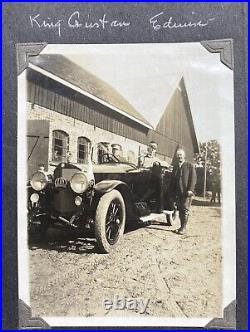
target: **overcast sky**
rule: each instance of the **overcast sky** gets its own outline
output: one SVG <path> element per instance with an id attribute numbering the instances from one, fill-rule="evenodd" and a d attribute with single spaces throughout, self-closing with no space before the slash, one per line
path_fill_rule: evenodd
<path id="1" fill-rule="evenodd" d="M 198 141 L 203 142 L 210 139 L 216 139 L 220 141 L 223 134 L 222 129 L 222 121 L 233 121 L 233 72 L 220 62 L 218 54 L 209 53 L 200 43 L 180 43 L 176 44 L 132 44 L 94 45 L 48 45 L 42 53 L 60 53 L 108 83 L 121 93 L 140 113 L 144 115 L 154 127 L 158 122 L 182 76 L 184 77 Z"/>

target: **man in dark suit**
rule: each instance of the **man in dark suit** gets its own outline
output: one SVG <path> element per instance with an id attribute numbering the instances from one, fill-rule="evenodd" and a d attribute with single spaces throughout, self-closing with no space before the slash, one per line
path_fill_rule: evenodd
<path id="1" fill-rule="evenodd" d="M 190 206 L 191 206 L 193 195 L 194 197 L 194 192 L 196 181 L 196 173 L 195 168 L 193 164 L 185 160 L 185 154 L 184 150 L 179 148 L 176 152 L 176 156 L 177 162 L 173 169 L 173 173 L 171 184 L 171 190 L 173 194 L 173 200 L 176 204 L 179 211 L 179 215 L 181 227 L 175 232 L 182 235 L 186 233 L 186 228 L 188 220 Z"/>

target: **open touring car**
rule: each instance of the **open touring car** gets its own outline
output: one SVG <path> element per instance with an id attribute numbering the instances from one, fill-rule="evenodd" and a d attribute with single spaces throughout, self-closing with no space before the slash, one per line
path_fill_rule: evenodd
<path id="1" fill-rule="evenodd" d="M 123 235 L 125 228 L 157 219 L 157 216 L 164 216 L 166 220 L 173 217 L 169 207 L 169 184 L 171 177 L 171 168 L 162 166 L 158 162 L 150 168 L 140 168 L 133 164 L 121 162 L 107 155 L 103 164 L 92 165 L 91 161 L 82 168 L 68 162 L 62 162 L 56 165 L 53 174 L 49 174 L 40 169 L 32 176 L 28 186 L 28 218 L 29 230 L 44 231 L 49 227 L 59 225 L 84 234 L 85 230 L 91 231 L 96 240 L 100 252 L 107 253 L 117 246 Z"/>

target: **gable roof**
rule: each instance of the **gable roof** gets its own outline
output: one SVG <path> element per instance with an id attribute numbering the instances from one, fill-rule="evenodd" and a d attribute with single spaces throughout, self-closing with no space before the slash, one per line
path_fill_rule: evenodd
<path id="1" fill-rule="evenodd" d="M 182 77 L 179 83 L 179 86 L 178 86 L 181 90 L 181 94 L 182 94 L 185 106 L 186 114 L 188 122 L 191 135 L 195 152 L 198 153 L 199 153 L 199 146 L 195 130 L 194 125 L 192 114 L 191 110 L 188 96 L 185 84 L 184 77 Z"/>
<path id="2" fill-rule="evenodd" d="M 188 124 L 191 137 L 192 141 L 193 147 L 194 152 L 199 153 L 199 145 L 197 139 L 192 115 L 188 96 L 185 84 L 184 77 L 182 76 L 178 81 L 177 87 L 176 85 L 175 88 L 174 88 L 166 108 L 165 109 L 161 116 L 161 117 L 156 126 L 156 131 L 162 132 L 160 130 L 162 122 L 164 122 L 165 117 L 167 112 L 170 110 L 169 107 L 170 104 L 175 95 L 177 90 L 179 90 L 181 94 L 181 95 L 184 105 L 185 112 Z"/>
<path id="3" fill-rule="evenodd" d="M 107 83 L 68 59 L 60 54 L 39 54 L 41 55 L 29 57 L 29 65 L 32 69 L 37 70 L 44 74 L 49 76 L 53 79 L 58 79 L 63 84 L 70 85 L 71 88 L 75 89 L 79 92 L 88 96 L 116 111 L 119 112 L 133 120 L 148 128 L 152 128 L 152 126 L 129 102 L 117 91 Z"/>

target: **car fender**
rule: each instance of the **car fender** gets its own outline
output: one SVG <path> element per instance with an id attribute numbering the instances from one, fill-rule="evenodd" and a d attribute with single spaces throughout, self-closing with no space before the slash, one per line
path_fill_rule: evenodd
<path id="1" fill-rule="evenodd" d="M 97 194 L 94 199 L 94 204 L 98 204 L 100 197 L 101 196 L 115 189 L 119 191 L 121 193 L 125 203 L 126 209 L 127 219 L 130 219 L 136 216 L 135 205 L 135 201 L 132 192 L 127 184 L 119 180 L 103 180 L 96 184 L 94 188 Z"/>
<path id="2" fill-rule="evenodd" d="M 127 185 L 123 182 L 118 180 L 105 180 L 98 182 L 94 187 L 95 191 L 96 191 L 101 194 L 103 194 L 109 192 L 114 189 L 118 186 L 121 185 L 126 186 L 128 190 L 130 190 Z"/>

